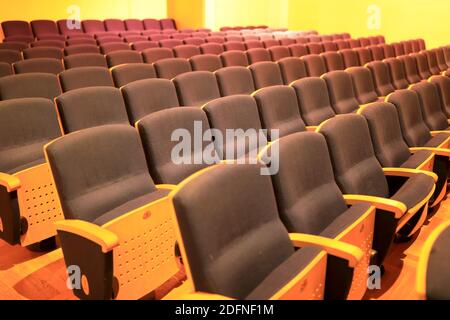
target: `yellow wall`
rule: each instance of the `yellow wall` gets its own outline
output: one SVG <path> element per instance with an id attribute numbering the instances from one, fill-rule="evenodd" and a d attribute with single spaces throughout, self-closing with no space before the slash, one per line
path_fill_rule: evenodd
<path id="1" fill-rule="evenodd" d="M 450 10 L 450 0 L 435 0 L 431 1 L 417 0 L 317 0 L 290 0 L 289 7 L 289 28 L 294 29 L 315 29 L 322 33 L 342 32 L 346 31 L 357 37 L 375 34 L 384 34 L 389 42 L 421 37 L 425 38 L 429 47 L 434 47 L 450 43 L 450 28 L 448 22 L 448 14 Z M 373 3 L 381 9 L 381 29 L 368 29 L 368 22 L 369 17 L 368 9 Z"/>
<path id="2" fill-rule="evenodd" d="M 203 28 L 205 24 L 204 21 L 204 16 L 205 0 L 167 0 L 167 10 L 168 16 L 176 20 L 177 22 L 177 27 L 181 29 L 188 28 Z"/>

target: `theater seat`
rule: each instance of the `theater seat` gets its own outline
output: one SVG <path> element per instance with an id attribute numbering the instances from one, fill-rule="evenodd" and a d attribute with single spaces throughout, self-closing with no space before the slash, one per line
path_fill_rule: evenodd
<path id="1" fill-rule="evenodd" d="M 446 71 L 449 67 L 449 65 L 447 65 L 443 48 L 432 49 L 436 56 L 437 62 L 440 72 Z"/>
<path id="2" fill-rule="evenodd" d="M 124 64 L 137 63 L 135 64 L 143 63 L 143 58 L 142 56 L 139 52 L 126 50 L 124 51 L 118 51 L 112 52 L 106 55 L 107 63 L 110 68 Z"/>
<path id="3" fill-rule="evenodd" d="M 64 67 L 61 60 L 48 58 L 37 58 L 35 59 L 30 59 L 17 62 L 13 64 L 14 69 L 16 74 L 29 73 L 48 73 L 57 75 L 63 71 Z"/>
<path id="4" fill-rule="evenodd" d="M 288 85 L 297 80 L 307 77 L 306 67 L 302 60 L 295 57 L 289 57 L 279 60 L 277 63 L 280 69 L 283 79 L 284 85 Z"/>
<path id="5" fill-rule="evenodd" d="M 252 73 L 252 75 L 254 82 L 255 88 L 259 89 L 271 86 L 282 85 L 284 84 L 280 69 L 278 65 L 274 62 L 260 62 L 253 64 L 248 67 Z"/>
<path id="6" fill-rule="evenodd" d="M 150 48 L 152 49 L 147 49 L 142 52 L 142 55 L 145 63 L 154 63 L 159 61 L 160 60 L 174 58 L 174 54 L 172 49 L 167 48 Z"/>
<path id="7" fill-rule="evenodd" d="M 419 73 L 422 79 L 427 79 L 432 76 L 432 74 L 429 67 L 427 58 L 425 54 L 423 53 L 418 53 L 412 55 L 416 60 Z"/>
<path id="8" fill-rule="evenodd" d="M 270 177 L 260 175 L 261 165 L 220 165 L 205 170 L 183 183 L 173 195 L 174 209 L 180 236 L 178 240 L 180 244 L 183 260 L 191 271 L 188 280 L 188 286 L 195 289 L 184 295 L 185 299 L 194 298 L 224 299 L 228 298 L 254 300 L 277 299 L 281 300 L 294 299 L 322 299 L 324 295 L 326 256 L 321 250 L 326 247 L 308 248 L 322 241 L 317 238 L 307 244 L 300 240 L 311 237 L 304 235 L 289 235 L 281 222 Z M 221 196 L 222 206 L 217 206 L 215 201 L 205 197 L 205 191 Z M 229 225 L 232 229 L 225 233 L 212 232 L 212 226 Z M 297 246 L 304 247 L 296 252 L 289 238 L 298 239 Z M 360 260 L 362 253 L 355 249 L 355 259 L 352 264 Z M 211 256 L 205 252 L 219 252 L 211 265 Z M 241 215 L 245 209 L 247 219 L 242 222 Z M 304 284 L 303 290 L 298 289 L 300 282 Z M 345 249 L 354 250 L 353 245 Z M 338 255 L 344 256 L 340 249 Z M 174 299 L 184 299 L 179 296 Z"/>
<path id="9" fill-rule="evenodd" d="M 306 70 L 309 77 L 319 77 L 327 72 L 326 66 L 324 60 L 320 55 L 316 54 L 312 54 L 305 56 L 301 57 L 302 60 L 305 64 Z"/>
<path id="10" fill-rule="evenodd" d="M 164 79 L 145 79 L 130 83 L 121 88 L 130 121 L 133 125 L 138 121 L 148 115 L 156 112 L 170 108 L 179 107 L 179 103 L 175 87 L 172 81 Z"/>
<path id="11" fill-rule="evenodd" d="M 125 22 L 126 30 L 137 31 L 142 31 L 144 30 L 144 26 L 143 21 L 136 19 L 127 19 L 123 21 Z"/>
<path id="12" fill-rule="evenodd" d="M 60 240 L 66 266 L 75 265 L 79 267 L 89 287 L 74 288 L 73 292 L 79 299 L 106 300 L 140 299 L 153 291 L 177 273 L 178 267 L 174 256 L 175 248 L 175 238 L 172 219 L 167 213 L 169 202 L 167 196 L 170 191 L 169 187 L 156 187 L 148 172 L 145 157 L 137 131 L 128 125 L 110 125 L 83 130 L 64 137 L 48 145 L 45 150 L 62 205 L 66 220 L 58 223 L 56 227 Z M 147 266 L 146 272 L 132 264 L 137 259 Z M 153 250 L 147 250 L 145 243 L 151 241 L 156 244 Z M 127 162 L 122 159 L 123 154 L 127 154 Z M 86 190 L 86 183 L 91 187 Z"/>
<path id="13" fill-rule="evenodd" d="M 328 89 L 325 80 L 316 77 L 308 78 L 295 81 L 290 85 L 296 90 L 301 116 L 310 130 L 313 130 L 323 122 L 335 116 L 336 115 L 331 105 Z"/>
<path id="14" fill-rule="evenodd" d="M 92 54 L 78 54 L 65 57 L 64 60 L 65 69 L 71 69 L 81 67 L 101 67 L 108 68 L 107 62 L 105 56 L 97 53 Z"/>
<path id="15" fill-rule="evenodd" d="M 49 20 L 35 20 L 30 23 L 34 36 L 38 38 L 43 38 L 51 36 L 57 36 L 62 37 L 62 40 L 66 39 L 65 38 L 65 37 L 59 34 L 58 28 L 55 21 Z"/>
<path id="16" fill-rule="evenodd" d="M 256 159 L 261 147 L 265 147 L 267 141 L 257 133 L 262 129 L 257 106 L 254 98 L 247 95 L 235 95 L 214 100 L 204 105 L 202 109 L 205 111 L 211 128 L 222 135 L 224 139 L 214 138 L 214 145 L 220 160 Z M 227 135 L 227 130 L 234 130 L 234 140 L 226 139 Z M 259 138 L 257 142 L 252 138 Z"/>
<path id="17" fill-rule="evenodd" d="M 276 141 L 264 151 L 270 153 L 276 150 L 279 154 L 279 164 L 280 170 L 272 178 L 280 216 L 289 233 L 302 233 L 342 241 L 360 248 L 364 253 L 364 258 L 356 267 L 349 267 L 347 262 L 333 256 L 328 257 L 327 272 L 327 280 L 325 284 L 325 299 L 335 300 L 350 299 L 360 300 L 364 296 L 367 286 L 367 269 L 370 263 L 375 220 L 375 208 L 367 204 L 347 203 L 334 178 L 332 166 L 325 139 L 319 134 L 302 132 L 293 134 Z M 305 150 L 314 150 L 314 152 L 305 152 Z"/>
<path id="18" fill-rule="evenodd" d="M 447 181 L 450 167 L 448 163 L 449 158 L 436 155 L 430 150 L 410 149 L 404 140 L 396 107 L 390 103 L 382 102 L 369 105 L 361 109 L 359 113 L 364 116 L 368 124 L 371 136 L 375 154 L 382 167 L 387 168 L 395 167 L 399 168 L 416 169 L 434 172 L 438 177 L 436 184 L 436 189 L 430 203 L 433 207 L 439 204 L 443 199 L 446 193 L 447 187 Z"/>
<path id="19" fill-rule="evenodd" d="M 267 135 L 269 141 L 273 141 L 279 138 L 298 132 L 306 131 L 306 127 L 300 115 L 299 108 L 295 91 L 292 87 L 286 86 L 273 86 L 256 91 L 253 96 L 257 102 L 262 128 L 268 130 Z M 278 130 L 278 131 L 275 137 L 272 136 L 273 130 Z"/>
<path id="20" fill-rule="evenodd" d="M 64 41 L 52 40 L 41 40 L 34 42 L 30 43 L 30 47 L 32 48 L 41 47 L 46 47 L 62 49 L 64 48 L 66 44 Z"/>
<path id="21" fill-rule="evenodd" d="M 79 67 L 81 68 L 76 68 L 65 71 L 59 74 L 59 78 L 61 86 L 63 92 L 65 92 L 81 88 L 107 86 L 114 87 L 114 83 L 111 75 L 108 69 L 101 67 Z"/>
<path id="22" fill-rule="evenodd" d="M 67 56 L 79 54 L 100 54 L 100 48 L 95 45 L 72 45 L 74 46 L 69 46 L 64 49 L 64 54 Z"/>
<path id="23" fill-rule="evenodd" d="M 13 71 L 14 73 L 12 66 L 10 64 L 2 62 L 0 62 L 0 78 L 2 78 L 8 76 L 13 75 Z"/>
<path id="24" fill-rule="evenodd" d="M 120 65 L 115 67 L 111 69 L 111 73 L 116 87 L 119 88 L 132 82 L 141 80 L 145 79 L 149 79 L 156 78 L 156 72 L 153 66 L 149 64 L 135 63 L 127 63 L 129 64 Z"/>
<path id="25" fill-rule="evenodd" d="M 215 72 L 216 77 L 220 92 L 222 97 L 234 95 L 245 94 L 249 95 L 253 93 L 256 89 L 255 88 L 253 79 L 251 71 L 247 68 L 243 67 L 227 67 L 219 70 Z"/>
<path id="26" fill-rule="evenodd" d="M 36 47 L 34 48 L 29 48 L 24 50 L 23 53 L 24 59 L 46 58 L 57 59 L 61 60 L 62 58 L 63 60 L 63 53 L 61 49 L 48 47 Z"/>
<path id="27" fill-rule="evenodd" d="M 199 46 L 202 54 L 212 54 L 219 55 L 224 52 L 224 48 L 223 45 L 216 43 L 206 43 Z"/>
<path id="28" fill-rule="evenodd" d="M 154 65 L 158 78 L 162 78 L 170 80 L 181 74 L 190 72 L 192 71 L 190 63 L 187 59 L 179 58 L 169 58 L 167 59 L 159 60 L 154 63 Z"/>
<path id="29" fill-rule="evenodd" d="M 373 61 L 382 61 L 384 58 L 385 60 L 384 52 L 381 46 L 371 46 L 367 48 L 371 51 L 371 52 L 373 59 Z"/>
<path id="30" fill-rule="evenodd" d="M 282 59 L 286 58 L 291 57 L 291 55 L 289 49 L 285 47 L 281 46 L 275 46 L 268 49 L 272 61 L 276 62 Z"/>
<path id="31" fill-rule="evenodd" d="M 432 74 L 433 75 L 438 75 L 440 74 L 440 70 L 438 64 L 437 57 L 435 52 L 431 50 L 424 51 L 427 58 L 429 67 Z"/>
<path id="32" fill-rule="evenodd" d="M 408 80 L 407 80 L 404 67 L 401 61 L 397 58 L 388 58 L 390 59 L 385 59 L 383 62 L 387 65 L 391 76 L 392 82 L 393 85 L 396 90 L 404 89 L 408 88 L 409 84 Z"/>
<path id="33" fill-rule="evenodd" d="M 367 48 L 359 48 L 354 51 L 357 53 L 360 67 L 361 66 L 363 66 L 370 62 L 374 60 L 372 56 L 371 51 Z"/>
<path id="34" fill-rule="evenodd" d="M 360 64 L 358 56 L 356 52 L 357 51 L 355 51 L 351 49 L 346 49 L 339 51 L 343 59 L 345 68 L 355 67 L 360 66 Z"/>
<path id="35" fill-rule="evenodd" d="M 366 202 L 378 208 L 375 224 L 374 243 L 373 247 L 378 253 L 377 264 L 382 265 L 396 234 L 399 239 L 407 239 L 414 235 L 422 226 L 427 216 L 428 210 L 428 203 L 435 190 L 435 182 L 437 178 L 434 174 L 426 171 L 409 170 L 402 168 L 382 168 L 375 155 L 367 122 L 361 115 L 350 114 L 338 116 L 324 123 L 319 130 L 326 138 L 334 170 L 335 180 L 344 194 L 366 196 Z M 349 195 L 346 199 L 353 199 Z"/>
<path id="36" fill-rule="evenodd" d="M 251 49 L 246 52 L 247 57 L 250 65 L 258 62 L 271 61 L 272 61 L 270 53 L 267 49 L 257 48 L 255 49 Z"/>
<path id="37" fill-rule="evenodd" d="M 201 54 L 200 50 L 197 46 L 191 45 L 183 45 L 179 46 L 175 46 L 173 50 L 176 57 L 181 58 L 188 59 L 194 56 L 199 55 Z"/>
<path id="38" fill-rule="evenodd" d="M 40 242 L 55 235 L 53 222 L 63 218 L 58 198 L 44 157 L 43 146 L 47 143 L 61 136 L 61 132 L 54 106 L 51 100 L 40 98 L 24 98 L 0 102 L 0 138 L 2 142 L 0 148 L 0 187 L 1 201 L 0 220 L 2 227 L 0 231 L 0 238 L 12 245 L 19 244 L 27 246 Z"/>
<path id="39" fill-rule="evenodd" d="M 395 89 L 393 85 L 390 77 L 389 70 L 388 66 L 383 62 L 379 61 L 375 61 L 367 64 L 367 68 L 371 71 L 375 86 L 375 89 L 379 97 L 386 96 L 395 91 Z"/>
<path id="40" fill-rule="evenodd" d="M 3 33 L 6 38 L 17 36 L 19 36 L 34 37 L 29 23 L 25 21 L 21 21 L 13 20 L 11 21 L 5 21 L 1 23 L 2 29 L 3 29 Z"/>
<path id="41" fill-rule="evenodd" d="M 417 67 L 417 62 L 415 58 L 410 55 L 406 55 L 399 58 L 399 59 L 403 64 L 406 78 L 409 83 L 412 84 L 420 82 L 422 80 Z"/>
<path id="42" fill-rule="evenodd" d="M 4 77 L 0 79 L 0 100 L 5 100 L 23 98 L 46 98 L 52 100 L 57 96 L 61 94 L 61 89 L 56 75 L 44 73 L 30 73 L 26 74 L 15 75 Z"/>
<path id="43" fill-rule="evenodd" d="M 85 20 L 81 22 L 82 24 L 83 29 L 85 33 L 91 34 L 93 35 L 97 33 L 103 33 L 107 31 L 102 21 L 98 20 Z"/>
<path id="44" fill-rule="evenodd" d="M 300 57 L 308 55 L 308 50 L 306 46 L 301 44 L 296 44 L 288 46 L 289 49 L 292 57 Z"/>
<path id="45" fill-rule="evenodd" d="M 339 53 L 335 52 L 328 52 L 321 54 L 325 62 L 326 67 L 328 72 L 340 70 L 344 70 L 345 69 L 344 62 L 341 55 Z"/>
<path id="46" fill-rule="evenodd" d="M 122 42 L 110 42 L 112 43 L 107 43 L 100 45 L 100 49 L 101 53 L 106 55 L 113 52 L 118 51 L 131 50 L 131 48 L 129 45 L 129 44 Z"/>
<path id="47" fill-rule="evenodd" d="M 125 24 L 122 20 L 116 19 L 105 19 L 104 22 L 105 27 L 107 31 L 111 31 L 115 32 L 124 31 L 126 30 L 125 25 Z"/>
<path id="48" fill-rule="evenodd" d="M 353 67 L 346 70 L 346 72 L 350 75 L 353 85 L 355 96 L 360 105 L 376 102 L 385 98 L 379 98 L 375 89 L 374 83 L 372 77 L 371 71 L 365 67 Z"/>
<path id="49" fill-rule="evenodd" d="M 22 54 L 20 51 L 13 50 L 7 49 L 0 49 L 0 62 L 3 62 L 11 64 L 21 60 L 23 59 Z"/>
<path id="50" fill-rule="evenodd" d="M 136 41 L 138 42 L 133 42 L 131 45 L 132 49 L 139 52 L 142 52 L 148 49 L 157 48 L 159 47 L 159 43 L 151 41 Z"/>
<path id="51" fill-rule="evenodd" d="M 2 42 L 4 43 L 0 43 L 0 49 L 5 49 L 22 52 L 24 50 L 28 48 L 30 46 L 26 43 L 20 42 Z"/>
<path id="52" fill-rule="evenodd" d="M 212 100 L 220 98 L 219 88 L 214 73 L 205 71 L 195 71 L 188 73 L 179 75 L 173 79 L 179 100 L 181 106 L 195 106 L 200 107 Z"/>
<path id="53" fill-rule="evenodd" d="M 444 114 L 443 107 L 440 100 L 438 90 L 434 84 L 429 82 L 423 82 L 411 86 L 410 89 L 416 92 L 419 99 L 420 104 L 424 120 L 428 127 L 432 131 L 450 131 L 450 128 L 447 116 Z"/>
<path id="54" fill-rule="evenodd" d="M 197 47 L 199 47 L 201 45 L 206 43 L 206 41 L 202 38 L 197 37 L 193 37 L 184 40 L 184 44 L 189 45 L 193 45 Z"/>
<path id="55" fill-rule="evenodd" d="M 244 43 L 242 40 L 240 41 L 226 41 L 223 45 L 225 49 L 225 51 L 230 51 L 234 50 L 239 51 L 246 51 L 246 47 Z"/>
<path id="56" fill-rule="evenodd" d="M 359 104 L 356 98 L 355 93 L 353 88 L 352 79 L 350 75 L 344 71 L 334 71 L 323 75 L 322 77 L 326 82 L 331 103 L 331 107 L 332 106 L 336 114 L 344 114 L 357 112 L 359 108 Z"/>
<path id="57" fill-rule="evenodd" d="M 439 96 L 442 109 L 448 120 L 449 118 L 450 120 L 450 80 L 448 77 L 442 76 L 434 76 L 429 79 L 430 83 L 434 84 L 438 91 Z"/>
<path id="58" fill-rule="evenodd" d="M 174 159 L 173 151 L 181 141 L 173 140 L 173 134 L 178 131 L 183 130 L 184 135 L 189 133 L 192 137 L 199 133 L 203 136 L 207 136 L 209 128 L 209 124 L 206 115 L 200 108 L 190 107 L 185 107 L 181 108 L 173 108 L 153 113 L 140 120 L 136 125 L 140 135 L 146 156 L 150 173 L 156 184 L 179 184 L 197 172 L 215 163 L 207 163 L 203 153 L 209 145 L 207 141 L 203 142 L 199 149 L 195 144 L 190 144 L 190 154 L 184 150 L 185 154 L 179 154 L 179 159 Z M 208 142 L 212 145 L 212 141 Z"/>
<path id="59" fill-rule="evenodd" d="M 220 55 L 221 60 L 224 67 L 228 67 L 239 66 L 246 67 L 249 65 L 249 61 L 247 56 L 244 52 L 238 51 L 228 51 L 221 54 Z"/>
<path id="60" fill-rule="evenodd" d="M 202 54 L 204 55 L 200 55 L 194 56 L 189 60 L 193 71 L 205 71 L 214 72 L 222 68 L 224 68 L 220 59 L 221 58 L 216 55 L 210 54 Z"/>

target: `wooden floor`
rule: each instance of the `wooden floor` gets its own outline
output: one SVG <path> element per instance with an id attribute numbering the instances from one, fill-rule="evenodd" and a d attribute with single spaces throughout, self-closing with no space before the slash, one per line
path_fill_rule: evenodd
<path id="1" fill-rule="evenodd" d="M 0 241 L 0 300 L 25 299 L 49 300 L 76 299 L 66 285 L 66 275 L 61 250 L 57 250 L 50 253 L 33 252 L 27 249 L 16 246 L 12 247 Z M 441 223 L 450 219 L 450 199 L 447 199 L 441 206 L 435 215 L 429 220 L 415 240 L 402 244 L 395 244 L 385 264 L 386 271 L 382 281 L 382 290 L 369 291 L 366 295 L 365 299 L 398 300 L 417 300 L 414 288 L 417 265 L 421 249 L 430 232 Z M 157 298 L 163 296 L 168 287 L 172 287 L 178 284 L 183 277 L 182 273 L 157 292 Z"/>

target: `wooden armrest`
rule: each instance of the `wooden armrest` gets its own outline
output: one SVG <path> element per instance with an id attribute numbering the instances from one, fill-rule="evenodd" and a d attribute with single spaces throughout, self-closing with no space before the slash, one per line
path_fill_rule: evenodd
<path id="1" fill-rule="evenodd" d="M 439 148 L 423 147 L 416 147 L 414 148 L 410 148 L 410 151 L 411 153 L 415 153 L 421 151 L 430 151 L 437 155 L 441 156 L 450 157 L 450 149 Z"/>
<path id="2" fill-rule="evenodd" d="M 365 203 L 375 207 L 380 210 L 386 211 L 394 213 L 396 219 L 400 219 L 407 211 L 406 205 L 400 202 L 395 200 L 377 197 L 358 195 L 343 195 L 347 205 L 354 205 L 360 203 Z"/>
<path id="3" fill-rule="evenodd" d="M 385 176 L 390 176 L 405 177 L 410 178 L 418 174 L 424 174 L 429 176 L 433 178 L 435 183 L 438 181 L 438 177 L 435 173 L 427 171 L 414 169 L 400 168 L 383 168 L 383 173 L 384 171 Z"/>
<path id="4" fill-rule="evenodd" d="M 217 301 L 229 301 L 234 300 L 234 299 L 224 296 L 216 294 L 212 294 L 200 292 L 196 292 L 196 293 L 185 294 L 179 297 L 179 300 L 184 300 L 191 301 L 195 300 L 208 301 L 216 300 Z"/>
<path id="5" fill-rule="evenodd" d="M 346 260 L 348 261 L 350 267 L 354 268 L 363 258 L 364 254 L 361 249 L 353 245 L 343 242 L 323 237 L 313 235 L 301 234 L 290 234 L 290 238 L 293 243 L 295 247 L 299 248 L 306 247 L 318 247 L 324 250 L 329 254 Z"/>
<path id="6" fill-rule="evenodd" d="M 55 222 L 56 228 L 57 230 L 74 234 L 87 239 L 92 242 L 97 244 L 101 247 L 103 252 L 106 253 L 111 251 L 119 245 L 119 240 L 118 236 L 114 233 L 108 230 L 91 223 L 79 220 L 63 220 L 61 221 Z"/>
<path id="7" fill-rule="evenodd" d="M 160 185 L 156 185 L 156 188 L 159 190 L 170 190 L 172 191 L 176 189 L 178 187 L 175 185 L 166 184 L 162 184 Z"/>
<path id="8" fill-rule="evenodd" d="M 448 124 L 450 124 L 450 119 L 448 119 Z"/>
<path id="9" fill-rule="evenodd" d="M 444 130 L 442 131 L 432 131 L 429 133 L 433 136 L 431 137 L 436 137 L 438 135 L 442 133 L 450 133 L 450 131 Z"/>
<path id="10" fill-rule="evenodd" d="M 316 131 L 318 127 L 316 126 L 307 126 L 306 128 L 308 132 L 314 132 Z"/>
<path id="11" fill-rule="evenodd" d="M 4 173 L 0 173 L 0 185 L 5 187 L 9 193 L 15 191 L 20 188 L 21 184 L 20 179 L 15 176 Z"/>

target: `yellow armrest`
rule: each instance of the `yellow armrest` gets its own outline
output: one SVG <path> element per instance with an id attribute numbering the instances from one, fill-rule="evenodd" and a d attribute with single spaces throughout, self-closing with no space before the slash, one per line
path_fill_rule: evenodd
<path id="1" fill-rule="evenodd" d="M 390 176 L 405 177 L 410 178 L 418 174 L 424 174 L 429 176 L 433 178 L 435 183 L 438 181 L 438 177 L 435 173 L 427 171 L 414 169 L 400 168 L 383 168 L 383 173 L 384 171 L 385 176 Z"/>
<path id="2" fill-rule="evenodd" d="M 423 147 L 416 147 L 414 148 L 410 148 L 410 152 L 413 153 L 415 153 L 421 151 L 430 151 L 437 155 L 442 156 L 450 157 L 450 149 L 439 148 Z"/>
<path id="3" fill-rule="evenodd" d="M 450 124 L 450 119 L 448 119 L 448 124 Z"/>
<path id="4" fill-rule="evenodd" d="M 442 133 L 450 133 L 450 131 L 444 130 L 442 131 L 432 131 L 430 132 L 432 136 L 433 137 L 434 137 Z"/>
<path id="5" fill-rule="evenodd" d="M 210 301 L 214 300 L 219 301 L 230 301 L 235 299 L 233 299 L 225 296 L 214 294 L 205 293 L 199 292 L 195 292 L 197 293 L 193 293 L 182 295 L 179 300 L 184 300 L 191 301 L 195 300 Z"/>
<path id="6" fill-rule="evenodd" d="M 162 189 L 166 190 L 170 190 L 172 191 L 176 189 L 178 187 L 175 185 L 166 184 L 162 184 L 160 185 L 156 185 L 156 187 L 158 190 L 162 190 Z"/>
<path id="7" fill-rule="evenodd" d="M 306 128 L 308 132 L 315 132 L 317 130 L 317 126 L 307 126 Z"/>
<path id="8" fill-rule="evenodd" d="M 400 219 L 407 211 L 406 205 L 398 201 L 384 198 L 368 196 L 358 195 L 343 195 L 347 205 L 354 205 L 360 203 L 365 203 L 375 207 L 380 210 L 382 210 L 394 213 L 396 219 Z"/>
<path id="9" fill-rule="evenodd" d="M 290 234 L 290 238 L 293 243 L 295 247 L 299 248 L 306 247 L 318 247 L 324 250 L 329 254 L 343 259 L 348 260 L 349 266 L 353 268 L 362 260 L 364 255 L 363 251 L 359 248 L 353 245 L 332 239 L 322 237 L 313 235 L 301 234 Z"/>
<path id="10" fill-rule="evenodd" d="M 21 184 L 20 180 L 15 176 L 3 173 L 0 173 L 0 185 L 4 186 L 7 190 L 9 192 L 15 191 L 20 188 Z"/>
<path id="11" fill-rule="evenodd" d="M 118 236 L 114 233 L 108 230 L 88 222 L 83 221 L 79 220 L 63 220 L 61 221 L 55 222 L 56 228 L 57 230 L 74 234 L 87 239 L 97 244 L 102 247 L 102 251 L 105 253 L 109 252 L 119 245 L 119 240 Z"/>

